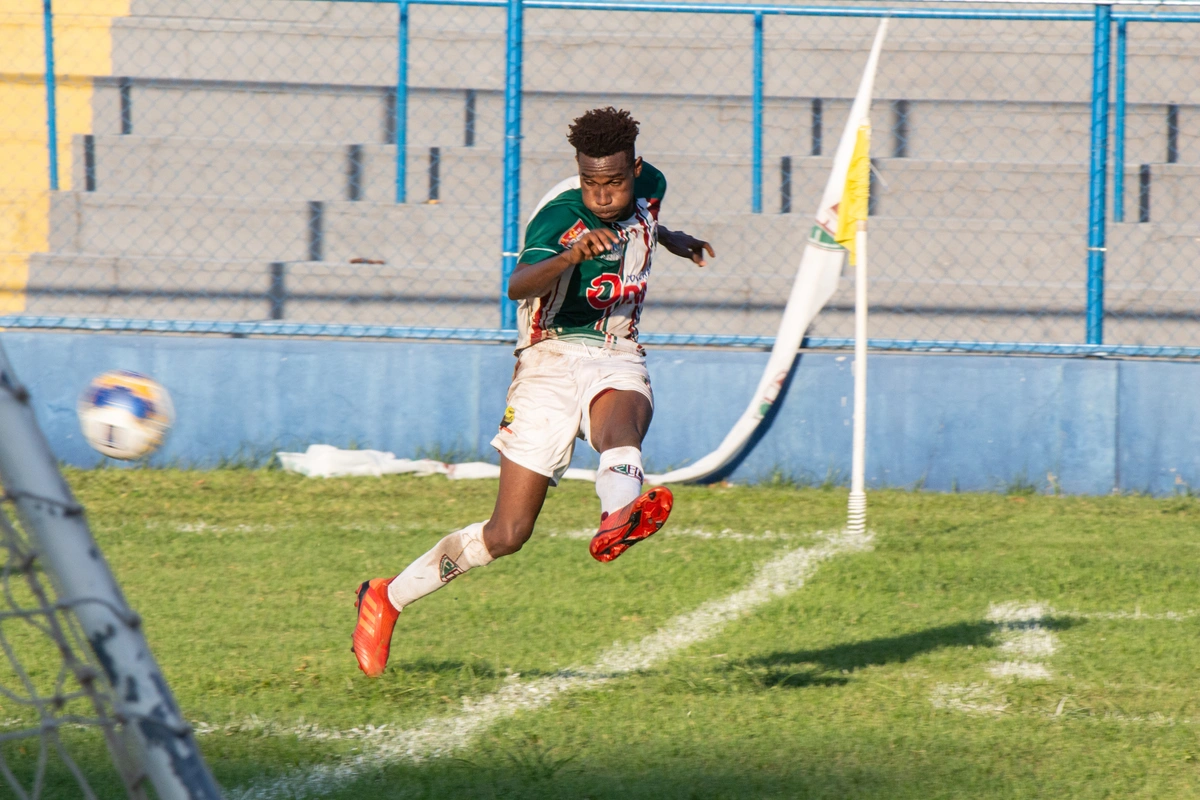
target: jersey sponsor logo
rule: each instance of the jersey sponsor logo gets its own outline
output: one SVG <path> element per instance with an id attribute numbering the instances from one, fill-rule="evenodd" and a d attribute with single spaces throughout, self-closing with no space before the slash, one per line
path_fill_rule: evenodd
<path id="1" fill-rule="evenodd" d="M 569 248 L 585 235 L 590 230 L 582 220 L 579 220 L 559 238 L 558 243 L 562 248 Z"/>
<path id="2" fill-rule="evenodd" d="M 632 302 L 639 305 L 643 302 L 646 295 L 647 285 L 645 279 L 634 282 L 624 283 L 620 275 L 612 273 L 603 273 L 592 280 L 586 290 L 586 298 L 589 305 L 597 310 L 603 310 L 622 302 Z"/>
<path id="3" fill-rule="evenodd" d="M 453 561 L 447 555 L 443 554 L 440 559 L 439 570 L 441 582 L 446 583 L 459 575 L 463 574 L 464 570 Z"/>

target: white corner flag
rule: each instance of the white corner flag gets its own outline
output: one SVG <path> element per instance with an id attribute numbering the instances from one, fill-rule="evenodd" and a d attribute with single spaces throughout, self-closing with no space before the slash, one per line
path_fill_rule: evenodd
<path id="1" fill-rule="evenodd" d="M 889 20 L 883 18 L 880 22 L 860 84 L 835 155 L 832 171 L 822 196 L 766 369 L 748 406 L 717 449 L 690 465 L 664 474 L 647 476 L 648 481 L 656 483 L 688 482 L 705 479 L 731 462 L 742 450 L 773 405 L 791 369 L 807 328 L 837 289 L 844 258 L 848 252 L 852 264 L 858 264 L 856 237 L 859 221 L 866 222 L 870 167 L 869 149 L 870 131 L 869 117 L 875 76 Z"/>

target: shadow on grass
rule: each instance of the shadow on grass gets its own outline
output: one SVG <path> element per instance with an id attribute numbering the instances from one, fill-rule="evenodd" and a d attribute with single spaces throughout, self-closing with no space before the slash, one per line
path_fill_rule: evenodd
<path id="1" fill-rule="evenodd" d="M 753 800 L 766 797 L 850 799 L 913 797 L 909 792 L 895 793 L 894 788 L 907 782 L 871 764 L 828 764 L 822 753 L 797 760 L 796 754 L 777 760 L 768 757 L 757 767 L 736 763 L 717 767 L 698 754 L 635 756 L 628 751 L 637 743 L 595 743 L 581 748 L 544 745 L 532 736 L 530 742 L 486 743 L 472 757 L 435 759 L 421 764 L 395 764 L 368 771 L 331 792 L 319 795 L 326 800 L 360 800 L 365 796 L 380 800 L 443 800 L 447 798 L 470 798 L 474 800 L 545 800 L 552 798 L 603 800 Z M 223 778 L 227 787 L 247 785 Z M 228 797 L 241 796 L 230 791 Z"/>
<path id="2" fill-rule="evenodd" d="M 468 672 L 476 678 L 495 678 L 498 674 L 494 665 L 481 660 L 467 662 L 459 660 L 436 660 L 423 658 L 410 661 L 393 663 L 389 669 L 415 676 L 429 675 L 450 676 L 461 676 L 463 672 Z"/>
<path id="3" fill-rule="evenodd" d="M 766 686 L 803 687 L 813 685 L 834 685 L 847 682 L 844 674 L 868 667 L 906 662 L 919 655 L 951 647 L 994 647 L 998 642 L 994 634 L 1002 627 L 993 622 L 979 621 L 940 626 L 902 635 L 872 639 L 813 650 L 778 651 L 741 662 L 745 668 L 766 668 L 767 674 L 759 679 Z M 1063 630 L 1078 624 L 1077 620 L 1056 618 L 1038 621 L 1039 628 L 1052 630 Z M 841 678 L 826 677 L 825 672 L 836 672 Z"/>

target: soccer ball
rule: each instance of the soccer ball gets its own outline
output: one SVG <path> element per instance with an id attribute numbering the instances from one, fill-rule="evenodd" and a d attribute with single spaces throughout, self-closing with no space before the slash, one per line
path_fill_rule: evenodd
<path id="1" fill-rule="evenodd" d="M 89 444 L 101 454 L 117 459 L 128 460 L 138 459 L 156 450 L 161 444 L 172 423 L 174 414 L 171 399 L 165 388 L 152 379 L 134 372 L 117 370 L 103 373 L 95 378 L 80 398 L 77 409 L 83 435 Z"/>

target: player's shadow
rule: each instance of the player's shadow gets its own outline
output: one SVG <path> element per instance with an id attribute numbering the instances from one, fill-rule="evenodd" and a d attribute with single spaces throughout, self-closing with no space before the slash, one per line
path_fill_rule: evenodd
<path id="1" fill-rule="evenodd" d="M 746 669 L 766 672 L 760 680 L 764 685 L 799 688 L 810 685 L 827 685 L 831 678 L 845 684 L 850 674 L 862 668 L 906 662 L 919 655 L 951 647 L 994 647 L 999 643 L 995 635 L 1000 626 L 993 622 L 977 621 L 935 627 L 898 636 L 884 637 L 811 650 L 778 651 L 742 661 Z M 1053 618 L 1039 620 L 1038 625 L 1043 629 L 1062 630 L 1078 624 L 1077 620 Z"/>

